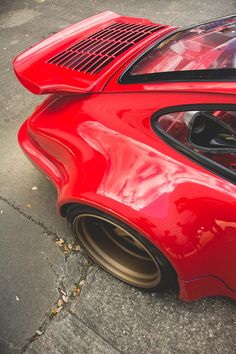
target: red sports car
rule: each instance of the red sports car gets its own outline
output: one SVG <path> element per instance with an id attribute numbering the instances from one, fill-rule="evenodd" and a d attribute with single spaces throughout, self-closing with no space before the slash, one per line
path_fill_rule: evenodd
<path id="1" fill-rule="evenodd" d="M 178 286 L 181 300 L 193 300 L 204 296 L 221 295 L 236 299 L 236 77 L 236 15 L 226 17 L 185 29 L 156 24 L 144 19 L 125 17 L 108 11 L 77 23 L 44 40 L 17 57 L 14 62 L 15 73 L 20 81 L 27 89 L 36 94 L 50 94 L 25 122 L 19 131 L 19 143 L 26 154 L 54 183 L 58 192 L 57 208 L 60 214 L 66 217 L 74 235 L 91 258 L 105 269 L 121 280 L 141 288 L 158 289 Z"/>

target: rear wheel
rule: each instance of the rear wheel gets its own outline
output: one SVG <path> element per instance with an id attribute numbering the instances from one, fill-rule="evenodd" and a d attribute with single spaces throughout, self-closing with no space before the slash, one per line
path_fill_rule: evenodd
<path id="1" fill-rule="evenodd" d="M 74 206 L 67 209 L 67 219 L 74 235 L 85 251 L 96 263 L 116 277 L 125 282 L 138 287 L 147 289 L 162 288 L 169 288 L 176 284 L 176 275 L 172 267 L 165 257 L 145 238 L 137 232 L 119 220 L 96 209 L 85 206 Z"/>

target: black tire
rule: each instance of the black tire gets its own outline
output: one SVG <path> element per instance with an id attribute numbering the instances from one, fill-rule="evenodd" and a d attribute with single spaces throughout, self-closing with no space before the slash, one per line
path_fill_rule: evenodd
<path id="1" fill-rule="evenodd" d="M 151 243 L 143 236 L 141 235 L 135 230 L 121 221 L 97 209 L 84 205 L 76 205 L 68 206 L 66 213 L 66 217 L 70 228 L 76 241 L 81 245 L 85 252 L 92 260 L 114 276 L 131 285 L 148 290 L 158 290 L 177 289 L 178 285 L 176 273 L 172 266 L 163 254 Z M 114 228 L 120 232 L 126 231 L 129 239 L 129 235 L 133 238 L 128 241 L 133 244 L 127 248 L 132 247 L 132 255 L 126 255 L 126 259 L 132 256 L 137 264 L 136 259 L 141 257 L 137 254 L 134 259 L 133 255 L 133 249 L 135 250 L 135 254 L 141 252 L 144 254 L 146 261 L 141 261 L 142 265 L 145 262 L 149 264 L 153 261 L 152 269 L 155 265 L 159 273 L 158 278 L 158 282 L 153 287 L 151 282 L 139 285 L 136 280 L 129 281 L 124 277 L 116 274 L 115 268 L 111 269 L 108 263 L 101 261 L 100 250 L 97 254 L 91 245 L 95 239 L 96 247 L 105 247 L 103 246 L 107 241 L 100 244 L 98 239 L 103 231 L 95 235 L 93 231 L 96 227 L 96 223 L 98 223 L 99 227 Z M 102 250 L 102 257 L 107 254 L 109 258 L 111 253 L 106 253 L 106 251 Z M 104 231 L 104 235 L 110 244 L 112 242 L 107 237 L 107 235 Z M 119 244 L 118 252 L 124 253 L 122 245 L 122 251 Z M 87 240 L 87 236 L 84 236 L 87 229 L 90 230 L 85 234 L 89 236 L 89 241 Z M 127 247 L 127 239 L 122 238 L 122 243 L 124 239 Z M 118 238 L 117 244 L 121 243 L 120 239 Z M 111 240 L 114 243 L 115 238 Z M 150 256 L 150 260 L 146 258 Z"/>

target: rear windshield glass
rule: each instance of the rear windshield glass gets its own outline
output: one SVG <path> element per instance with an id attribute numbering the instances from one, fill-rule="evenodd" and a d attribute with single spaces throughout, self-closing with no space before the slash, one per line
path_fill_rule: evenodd
<path id="1" fill-rule="evenodd" d="M 205 24 L 192 28 L 178 32 L 172 35 L 158 44 L 136 64 L 135 64 L 130 72 L 133 76 L 138 75 L 158 73 L 184 71 L 193 71 L 211 69 L 231 69 L 236 68 L 236 16 L 222 19 Z"/>

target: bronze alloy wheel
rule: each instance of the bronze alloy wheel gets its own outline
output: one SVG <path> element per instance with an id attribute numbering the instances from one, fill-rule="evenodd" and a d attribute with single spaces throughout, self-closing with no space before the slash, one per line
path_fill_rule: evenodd
<path id="1" fill-rule="evenodd" d="M 154 288 L 160 283 L 161 273 L 158 263 L 145 246 L 133 235 L 117 224 L 103 217 L 91 214 L 82 214 L 75 217 L 73 227 L 82 246 L 93 259 L 104 268 L 118 278 L 130 284 L 144 288 Z"/>
<path id="2" fill-rule="evenodd" d="M 178 288 L 177 276 L 175 271 L 167 259 L 157 248 L 138 232 L 114 217 L 94 208 L 83 205 L 73 204 L 67 208 L 66 213 L 67 220 L 76 240 L 77 240 L 88 255 L 97 263 L 106 270 L 116 277 L 129 284 L 142 288 L 158 290 L 172 288 Z"/>

